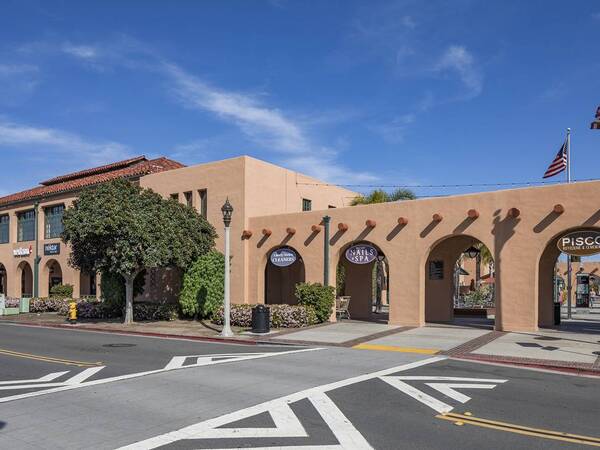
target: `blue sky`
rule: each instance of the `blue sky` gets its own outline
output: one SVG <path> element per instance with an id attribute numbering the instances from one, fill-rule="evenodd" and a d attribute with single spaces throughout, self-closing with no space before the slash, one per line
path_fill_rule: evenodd
<path id="1" fill-rule="evenodd" d="M 140 154 L 170 157 L 189 164 L 247 154 L 298 170 L 338 184 L 449 184 L 538 181 L 560 146 L 567 126 L 572 128 L 573 174 L 576 179 L 596 178 L 600 132 L 588 129 L 600 101 L 599 3 L 588 1 L 537 0 L 369 1 L 247 0 L 233 1 L 56 1 L 4 0 L 0 17 L 0 195 L 21 190 L 51 176 Z M 422 196 L 487 190 L 483 187 L 415 189 Z"/>

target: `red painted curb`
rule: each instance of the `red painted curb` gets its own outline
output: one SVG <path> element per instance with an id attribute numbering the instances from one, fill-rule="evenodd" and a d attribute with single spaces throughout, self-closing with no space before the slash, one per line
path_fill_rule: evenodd
<path id="1" fill-rule="evenodd" d="M 107 329 L 96 327 L 77 327 L 73 325 L 61 324 L 44 324 L 29 322 L 23 322 L 3 321 L 6 323 L 10 323 L 18 325 L 22 325 L 45 328 L 54 328 L 84 331 L 102 332 L 107 333 L 133 335 L 151 337 L 156 337 L 170 339 L 180 339 L 209 342 L 230 343 L 245 345 L 258 345 L 257 341 L 227 338 L 211 337 L 193 336 L 147 332 Z"/>
<path id="2" fill-rule="evenodd" d="M 515 361 L 508 361 L 500 359 L 473 357 L 470 356 L 463 355 L 459 356 L 451 356 L 452 359 L 457 359 L 478 362 L 486 362 L 510 366 L 535 368 L 559 372 L 574 373 L 581 375 L 587 375 L 596 377 L 600 377 L 600 370 L 589 369 L 585 368 L 571 367 L 560 366 L 541 363 L 535 363 Z"/>

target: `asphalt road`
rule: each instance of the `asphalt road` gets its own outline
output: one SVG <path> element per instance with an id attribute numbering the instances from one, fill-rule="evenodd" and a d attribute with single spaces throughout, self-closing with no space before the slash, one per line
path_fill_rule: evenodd
<path id="1" fill-rule="evenodd" d="M 0 448 L 169 448 L 258 448 L 300 446 L 308 448 L 457 449 L 585 448 L 593 444 L 600 446 L 600 380 L 412 354 L 332 348 L 255 347 L 62 330 L 0 325 Z M 71 378 L 99 367 L 103 368 L 84 380 Z M 62 364 L 44 357 L 90 364 L 82 366 Z M 68 372 L 51 381 L 33 381 L 61 372 Z"/>

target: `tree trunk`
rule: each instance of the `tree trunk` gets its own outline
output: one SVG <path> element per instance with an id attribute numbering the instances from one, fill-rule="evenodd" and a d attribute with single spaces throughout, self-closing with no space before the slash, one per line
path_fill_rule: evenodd
<path id="1" fill-rule="evenodd" d="M 135 275 L 130 275 L 132 276 L 125 277 L 126 299 L 125 310 L 124 324 L 128 325 L 133 323 L 133 297 L 134 283 Z"/>

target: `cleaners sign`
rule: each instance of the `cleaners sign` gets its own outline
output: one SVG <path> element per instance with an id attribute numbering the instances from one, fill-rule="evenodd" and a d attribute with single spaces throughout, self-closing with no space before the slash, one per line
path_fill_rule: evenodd
<path id="1" fill-rule="evenodd" d="M 364 244 L 357 244 L 347 249 L 345 253 L 346 259 L 351 262 L 355 264 L 367 264 L 373 262 L 377 258 L 378 254 L 377 250 L 372 245 Z"/>
<path id="2" fill-rule="evenodd" d="M 558 249 L 562 252 L 574 256 L 587 256 L 600 253 L 600 232 L 591 230 L 587 231 L 577 231 L 569 233 L 559 238 L 557 245 Z"/>
<path id="3" fill-rule="evenodd" d="M 297 259 L 297 255 L 293 249 L 287 248 L 281 248 L 283 249 L 274 250 L 270 256 L 270 260 L 272 264 L 278 267 L 286 267 L 292 265 Z"/>

